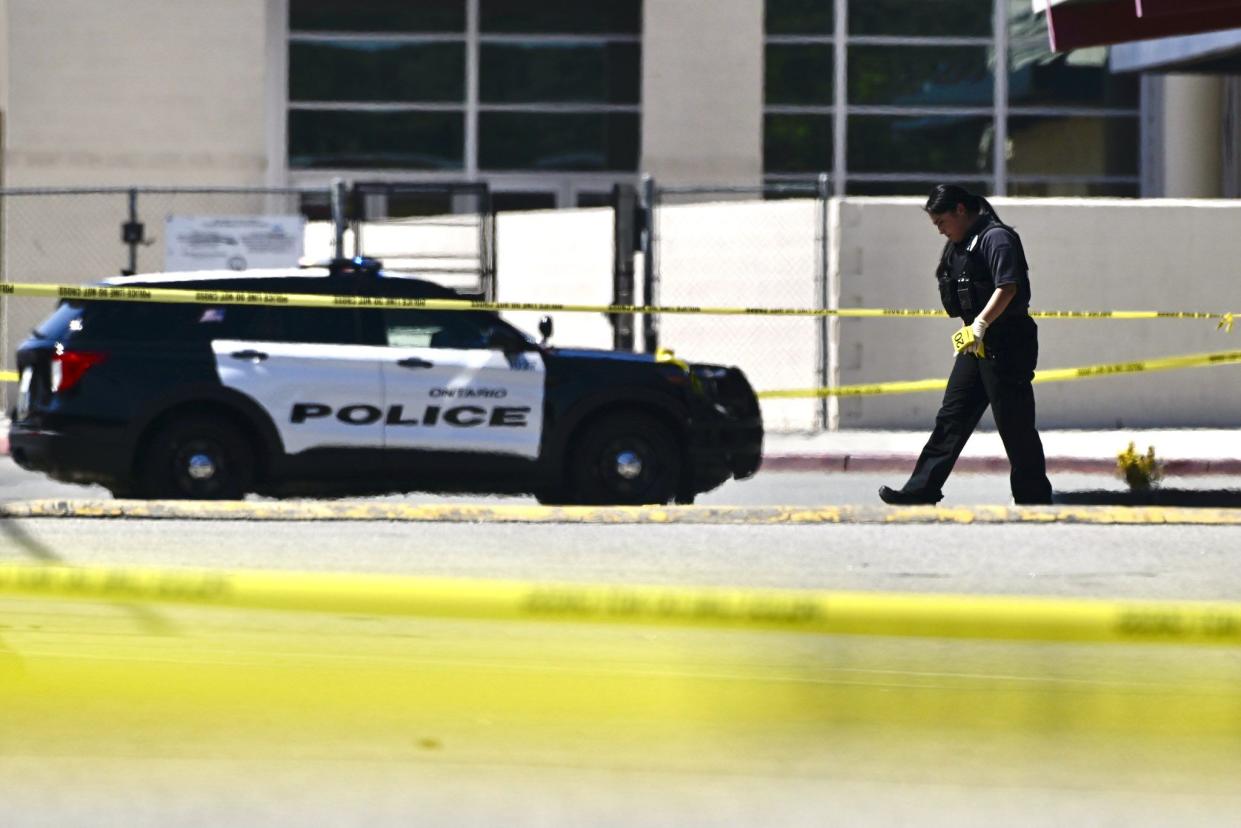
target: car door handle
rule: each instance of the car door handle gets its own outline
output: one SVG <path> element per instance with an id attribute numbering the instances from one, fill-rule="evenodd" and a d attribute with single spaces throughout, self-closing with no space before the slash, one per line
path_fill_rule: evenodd
<path id="1" fill-rule="evenodd" d="M 425 369 L 435 367 L 432 362 L 416 357 L 408 357 L 397 362 L 398 366 L 411 369 Z"/>
<path id="2" fill-rule="evenodd" d="M 269 354 L 251 349 L 231 352 L 230 356 L 235 359 L 246 360 L 253 362 L 260 362 L 269 358 Z"/>

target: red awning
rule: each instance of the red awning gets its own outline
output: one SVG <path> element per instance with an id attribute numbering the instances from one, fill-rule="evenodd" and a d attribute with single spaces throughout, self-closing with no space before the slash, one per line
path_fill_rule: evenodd
<path id="1" fill-rule="evenodd" d="M 1053 51 L 1068 51 L 1079 48 L 1237 28 L 1241 27 L 1241 0 L 1057 0 L 1051 0 L 1047 5 L 1048 24 Z"/>
<path id="2" fill-rule="evenodd" d="M 1188 12 L 1207 11 L 1235 7 L 1239 4 L 1233 0 L 1135 0 L 1138 17 L 1175 15 Z"/>

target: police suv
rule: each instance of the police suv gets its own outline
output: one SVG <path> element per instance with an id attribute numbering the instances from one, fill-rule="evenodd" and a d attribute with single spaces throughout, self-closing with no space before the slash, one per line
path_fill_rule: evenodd
<path id="1" fill-rule="evenodd" d="M 252 492 L 276 496 L 362 494 L 410 490 L 533 493 L 543 502 L 605 504 L 686 502 L 731 478 L 744 479 L 758 470 L 763 432 L 757 398 L 740 369 L 619 352 L 550 347 L 533 340 L 492 312 L 410 308 L 388 309 L 66 300 L 18 350 L 19 398 L 10 429 L 10 454 L 20 466 L 66 481 L 103 484 L 117 497 L 235 499 Z M 109 286 L 425 299 L 461 299 L 454 291 L 430 282 L 388 274 L 373 260 L 357 259 L 326 267 L 275 271 L 161 274 L 107 280 Z"/>

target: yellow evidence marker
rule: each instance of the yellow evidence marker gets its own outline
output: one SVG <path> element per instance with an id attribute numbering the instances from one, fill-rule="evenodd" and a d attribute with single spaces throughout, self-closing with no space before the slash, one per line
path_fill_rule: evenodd
<path id="1" fill-rule="evenodd" d="M 952 340 L 956 354 L 960 354 L 963 349 L 977 340 L 973 332 L 972 326 L 964 326 L 953 335 Z M 974 354 L 979 358 L 985 358 L 985 350 L 983 342 L 979 342 L 977 351 Z"/>

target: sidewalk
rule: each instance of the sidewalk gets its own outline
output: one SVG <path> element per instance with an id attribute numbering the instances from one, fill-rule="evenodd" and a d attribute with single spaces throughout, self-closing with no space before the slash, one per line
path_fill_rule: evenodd
<path id="1" fill-rule="evenodd" d="M 1075 430 L 1041 430 L 1049 473 L 1113 474 L 1118 456 L 1132 441 L 1140 454 L 1152 446 L 1166 476 L 1241 475 L 1241 430 L 1213 429 L 1087 431 Z M 929 435 L 928 431 L 845 431 L 816 434 L 767 434 L 764 443 L 763 471 L 910 471 Z M 961 472 L 1007 473 L 1010 467 L 998 433 L 979 431 L 971 437 L 954 470 Z"/>

